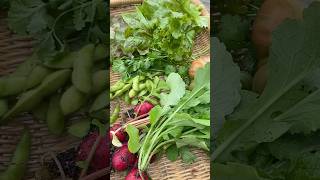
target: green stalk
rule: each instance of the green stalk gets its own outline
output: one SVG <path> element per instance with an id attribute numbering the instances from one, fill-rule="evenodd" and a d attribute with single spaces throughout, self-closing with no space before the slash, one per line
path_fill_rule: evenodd
<path id="1" fill-rule="evenodd" d="M 145 152 L 144 148 L 146 147 L 144 146 L 143 145 L 139 154 L 139 164 L 138 162 L 139 171 L 143 171 L 146 170 L 147 165 L 149 157 L 156 143 L 159 139 L 160 136 L 159 136 L 163 130 L 173 117 L 191 100 L 204 88 L 206 87 L 204 86 L 203 86 L 200 88 L 195 92 L 183 103 L 170 115 L 168 119 L 164 120 L 163 125 L 162 123 L 160 127 L 158 130 L 154 132 L 155 134 L 150 141 L 148 138 L 150 137 L 148 135 L 152 133 L 153 133 L 151 128 L 149 131 L 143 144 L 146 144 L 146 142 L 151 141 L 148 149 L 146 149 L 145 157 L 141 157 L 143 156 L 143 152 Z M 154 125 L 153 127 L 155 127 Z"/>

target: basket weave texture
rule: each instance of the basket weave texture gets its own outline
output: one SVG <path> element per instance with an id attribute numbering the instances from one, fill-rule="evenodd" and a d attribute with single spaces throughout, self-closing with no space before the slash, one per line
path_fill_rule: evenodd
<path id="1" fill-rule="evenodd" d="M 164 156 L 152 163 L 149 168 L 148 173 L 153 180 L 210 180 L 210 160 L 208 155 L 204 151 L 195 149 L 193 151 L 197 157 L 197 161 L 194 163 L 189 165 L 184 163 L 180 160 L 173 162 L 170 161 Z M 210 54 L 210 35 L 209 30 L 205 30 L 196 36 L 195 45 L 193 50 L 193 54 L 194 58 Z M 123 13 L 134 10 L 136 4 L 141 2 L 141 0 L 113 0 L 111 11 L 111 17 L 118 16 Z M 111 172 L 111 180 L 120 180 L 125 179 L 126 172 Z M 121 78 L 119 75 L 112 72 L 110 74 L 111 85 Z M 121 110 L 124 111 L 132 106 L 124 105 L 124 102 L 120 102 Z M 117 102 L 111 102 L 111 113 Z M 206 14 L 205 12 L 201 14 Z"/>

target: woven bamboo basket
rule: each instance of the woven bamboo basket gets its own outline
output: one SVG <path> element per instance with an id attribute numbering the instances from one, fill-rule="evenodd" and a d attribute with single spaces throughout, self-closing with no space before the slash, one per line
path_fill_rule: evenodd
<path id="1" fill-rule="evenodd" d="M 200 150 L 194 149 L 193 151 L 197 157 L 197 161 L 190 165 L 184 163 L 180 160 L 173 162 L 169 161 L 164 155 L 151 164 L 148 173 L 153 180 L 210 180 L 210 160 L 208 155 L 204 152 Z M 197 57 L 210 54 L 210 36 L 209 29 L 202 31 L 196 38 L 195 45 L 193 51 L 193 56 Z M 111 0 L 111 16 L 118 16 L 122 13 L 134 10 L 136 5 L 142 3 L 142 0 Z M 118 173 L 120 172 L 111 172 L 111 180 L 120 180 L 125 179 L 126 172 Z M 110 74 L 111 85 L 120 79 L 119 75 L 112 72 Z M 126 105 L 122 102 L 120 102 L 121 110 L 124 111 L 132 107 Z M 204 8 L 201 14 L 204 16 L 208 16 L 208 12 Z M 111 110 L 112 112 L 116 102 L 111 102 Z M 201 4 L 199 0 L 194 0 L 194 3 Z"/>
<path id="2" fill-rule="evenodd" d="M 32 146 L 30 158 L 28 162 L 28 170 L 25 179 L 35 179 L 35 173 L 40 167 L 43 158 L 49 154 L 56 154 L 78 145 L 79 141 L 80 140 L 66 134 L 59 136 L 51 135 L 47 129 L 46 124 L 37 122 L 30 114 L 25 113 L 15 119 L 5 126 L 0 126 L 0 172 L 6 169 L 11 159 L 14 150 L 24 128 L 28 128 L 32 134 Z M 17 36 L 9 30 L 6 20 L 6 13 L 0 11 L 0 77 L 8 74 L 14 71 L 18 65 L 32 55 L 34 42 L 31 37 L 25 37 Z M 209 179 L 210 163 L 208 156 L 203 152 L 199 150 L 195 150 L 195 152 L 198 157 L 198 161 L 191 165 L 183 164 L 181 161 L 169 162 L 164 156 L 151 165 L 149 173 L 153 179 L 164 179 L 184 180 L 191 179 Z M 126 11 L 132 10 L 135 4 L 141 3 L 141 0 L 111 0 L 111 14 L 116 15 Z M 209 31 L 203 31 L 197 38 L 194 53 L 198 56 L 209 54 Z M 112 174 L 111 179 L 119 180 L 124 179 L 125 174 Z M 111 74 L 111 84 L 119 79 L 119 76 L 115 74 Z M 70 123 L 78 117 L 73 117 L 68 122 Z M 122 110 L 129 107 L 122 104 Z"/>

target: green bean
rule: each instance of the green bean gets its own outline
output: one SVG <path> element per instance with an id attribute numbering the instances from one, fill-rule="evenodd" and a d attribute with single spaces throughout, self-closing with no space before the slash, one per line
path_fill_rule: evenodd
<path id="1" fill-rule="evenodd" d="M 149 97 L 145 97 L 144 100 L 154 105 L 160 104 L 154 99 Z"/>
<path id="2" fill-rule="evenodd" d="M 129 92 L 129 97 L 132 98 L 136 96 L 137 95 L 137 91 L 136 91 L 133 89 L 132 88 Z"/>
<path id="3" fill-rule="evenodd" d="M 26 84 L 26 89 L 30 89 L 38 85 L 42 82 L 44 78 L 52 72 L 51 70 L 40 65 L 36 66 L 32 71 L 31 74 L 27 77 Z"/>
<path id="4" fill-rule="evenodd" d="M 44 66 L 55 69 L 63 69 L 72 68 L 73 66 L 74 61 L 78 58 L 78 53 L 76 52 L 72 52 L 67 54 L 61 58 L 57 58 L 50 61 L 48 61 L 44 62 Z"/>
<path id="5" fill-rule="evenodd" d="M 145 79 L 145 76 L 139 76 L 139 81 L 141 81 Z"/>
<path id="6" fill-rule="evenodd" d="M 47 114 L 47 118 L 46 120 L 49 131 L 54 134 L 59 135 L 63 132 L 65 124 L 64 116 L 60 106 L 60 101 L 61 97 L 59 94 L 51 97 L 50 100 Z"/>
<path id="7" fill-rule="evenodd" d="M 8 111 L 8 107 L 7 100 L 3 99 L 0 99 L 0 117 L 1 117 Z"/>
<path id="8" fill-rule="evenodd" d="M 95 48 L 94 53 L 94 61 L 106 60 L 107 56 L 108 56 L 107 47 L 102 44 L 98 44 Z"/>
<path id="9" fill-rule="evenodd" d="M 97 111 L 102 109 L 106 107 L 107 107 L 108 103 L 107 98 L 109 92 L 108 91 L 110 90 L 106 90 L 104 91 L 97 96 L 92 105 L 89 111 L 90 112 Z"/>
<path id="10" fill-rule="evenodd" d="M 117 91 L 121 89 L 125 86 L 125 83 L 120 80 L 118 81 L 113 85 L 110 87 L 110 92 L 112 92 L 112 93 Z"/>
<path id="11" fill-rule="evenodd" d="M 26 130 L 25 130 L 18 144 L 17 145 L 10 164 L 6 171 L 1 174 L 0 177 L 1 180 L 21 180 L 25 178 L 25 174 L 27 169 L 27 163 L 29 159 L 30 152 L 31 146 L 31 137 L 30 133 Z"/>
<path id="12" fill-rule="evenodd" d="M 145 84 L 146 84 L 146 87 L 150 92 L 152 89 L 153 82 L 152 81 L 148 79 Z"/>
<path id="13" fill-rule="evenodd" d="M 52 73 L 46 77 L 37 89 L 39 89 L 41 94 L 44 96 L 46 96 L 56 92 L 59 89 L 68 81 L 70 76 L 71 70 L 67 69 L 63 70 L 59 70 L 55 72 Z"/>
<path id="14" fill-rule="evenodd" d="M 100 70 L 96 72 L 93 75 L 93 82 L 92 93 L 95 94 L 99 93 L 108 88 L 108 84 L 107 79 L 109 71 L 107 70 Z"/>
<path id="15" fill-rule="evenodd" d="M 45 122 L 47 114 L 49 104 L 48 103 L 48 102 L 43 100 L 39 105 L 32 109 L 32 113 L 35 118 L 40 122 Z"/>
<path id="16" fill-rule="evenodd" d="M 0 121 L 0 124 L 6 123 L 9 119 L 8 118 L 16 115 L 19 113 L 32 110 L 35 107 L 41 102 L 43 98 L 55 92 L 64 85 L 69 78 L 70 76 L 70 70 L 60 70 L 53 73 L 46 77 L 40 85 L 36 88 L 28 91 L 22 94 L 21 98 L 18 101 L 14 106 L 14 107 L 7 112 Z"/>
<path id="17" fill-rule="evenodd" d="M 132 87 L 135 91 L 139 91 L 139 76 L 137 76 L 133 78 L 132 82 L 133 84 L 132 83 Z"/>
<path id="18" fill-rule="evenodd" d="M 113 97 L 114 98 L 120 96 L 130 89 L 131 88 L 131 84 L 127 84 L 120 90 L 116 91 Z"/>
<path id="19" fill-rule="evenodd" d="M 18 101 L 14 106 L 13 108 L 12 108 L 4 115 L 2 119 L 0 119 L 0 124 L 4 124 L 8 122 L 10 117 L 17 115 L 19 113 L 31 110 L 32 109 L 38 104 L 41 102 L 42 97 L 40 92 L 39 89 L 32 89 L 22 94 L 21 98 Z"/>
<path id="20" fill-rule="evenodd" d="M 129 96 L 129 93 L 126 93 L 124 97 L 124 101 L 128 104 L 132 103 L 131 102 L 131 100 Z"/>
<path id="21" fill-rule="evenodd" d="M 134 99 L 131 101 L 131 105 L 137 105 L 139 101 L 138 99 Z"/>
<path id="22" fill-rule="evenodd" d="M 25 85 L 27 81 L 26 82 L 26 77 L 9 77 L 11 76 L 0 79 L 0 97 L 3 97 L 15 95 L 22 93 L 24 91 Z"/>
<path id="23" fill-rule="evenodd" d="M 119 118 L 120 108 L 120 104 L 117 104 L 111 116 L 110 117 L 110 124 L 116 123 L 114 122 Z"/>
<path id="24" fill-rule="evenodd" d="M 93 58 L 94 45 L 90 44 L 85 46 L 78 52 L 78 57 L 74 62 L 73 66 L 74 68 L 72 74 L 72 82 L 75 87 L 79 90 L 84 93 L 89 94 L 92 88 L 92 78 Z"/>
<path id="25" fill-rule="evenodd" d="M 156 87 L 157 87 L 160 80 L 158 76 L 155 76 L 154 79 L 153 83 L 155 86 Z"/>
<path id="26" fill-rule="evenodd" d="M 140 97 L 144 95 L 148 92 L 147 90 L 143 90 L 139 92 L 138 97 Z"/>
<path id="27" fill-rule="evenodd" d="M 144 83 L 139 85 L 139 89 L 140 91 L 146 88 L 146 84 Z"/>
<path id="28" fill-rule="evenodd" d="M 60 106 L 62 111 L 64 115 L 68 115 L 75 112 L 83 106 L 87 99 L 87 95 L 78 90 L 76 87 L 72 86 L 68 88 L 63 94 L 60 101 Z"/>

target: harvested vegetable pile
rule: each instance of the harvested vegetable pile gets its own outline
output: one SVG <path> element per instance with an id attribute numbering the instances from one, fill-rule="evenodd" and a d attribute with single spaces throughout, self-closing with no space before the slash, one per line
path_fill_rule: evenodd
<path id="1" fill-rule="evenodd" d="M 109 104 L 107 97 L 109 93 L 108 86 L 108 63 L 107 59 L 109 55 L 106 44 L 108 23 L 107 12 L 107 2 L 100 0 L 82 0 L 78 1 L 68 0 L 52 0 L 48 1 L 36 0 L 14 0 L 10 1 L 1 1 L 1 7 L 4 11 L 8 11 L 7 20 L 9 28 L 20 36 L 28 36 L 34 39 L 34 48 L 33 55 L 17 66 L 15 71 L 0 78 L 0 125 L 6 125 L 25 113 L 30 113 L 38 123 L 46 123 L 51 134 L 59 136 L 64 135 L 66 131 L 75 136 L 84 139 L 75 152 L 58 154 L 53 165 L 48 168 L 53 172 L 61 171 L 57 173 L 49 173 L 45 166 L 41 167 L 36 175 L 39 179 L 46 179 L 57 178 L 65 175 L 69 178 L 83 177 L 109 167 L 109 160 L 106 119 L 107 113 L 106 109 Z M 27 176 L 27 164 L 31 150 L 37 148 L 31 147 L 32 136 L 26 129 L 17 147 L 11 163 L 5 172 L 1 172 L 0 179 L 8 179 L 17 180 Z M 54 165 L 60 163 L 62 167 Z"/>
<path id="2" fill-rule="evenodd" d="M 214 128 L 215 132 L 212 141 L 213 154 L 212 155 L 213 166 L 212 176 L 218 179 L 267 179 L 278 180 L 282 179 L 299 180 L 303 179 L 307 180 L 320 179 L 319 157 L 319 131 L 320 127 L 318 115 L 320 111 L 319 100 L 319 92 L 320 37 L 319 30 L 320 2 L 313 2 L 306 8 L 300 7 L 303 11 L 303 15 L 299 20 L 289 14 L 290 19 L 282 18 L 282 16 L 269 16 L 269 22 L 276 22 L 280 25 L 275 25 L 270 33 L 270 42 L 267 46 L 261 47 L 262 40 L 256 43 L 258 49 L 265 48 L 264 53 L 257 56 L 260 62 L 267 49 L 266 73 L 260 81 L 268 83 L 257 93 L 241 88 L 240 73 L 240 68 L 233 62 L 233 58 L 228 51 L 228 44 L 224 45 L 217 38 L 213 38 L 213 53 L 215 61 L 213 66 L 214 78 L 213 95 L 215 99 L 213 111 L 216 116 L 213 120 L 215 124 Z M 266 12 L 272 9 L 266 9 L 266 4 L 276 2 L 271 0 L 267 0 L 262 5 L 260 10 Z M 260 28 L 271 24 L 261 22 L 259 12 L 255 24 L 259 24 Z M 285 13 L 291 10 L 277 9 L 271 10 Z M 286 6 L 282 8 L 292 8 L 296 6 Z"/>
<path id="3" fill-rule="evenodd" d="M 112 17 L 111 38 L 111 57 L 112 71 L 121 75 L 121 79 L 110 87 L 110 98 L 115 102 L 123 101 L 127 105 L 133 105 L 132 110 L 120 109 L 118 102 L 111 114 L 111 122 L 110 136 L 114 151 L 112 157 L 112 170 L 117 171 L 127 171 L 126 179 L 149 179 L 148 168 L 151 163 L 163 154 L 166 154 L 169 160 L 174 161 L 180 158 L 186 163 L 193 163 L 197 158 L 190 148 L 194 147 L 209 151 L 210 124 L 210 68 L 208 64 L 210 60 L 209 55 L 195 59 L 192 54 L 196 36 L 208 26 L 208 17 L 201 16 L 201 7 L 188 0 L 172 0 L 168 1 L 146 0 L 132 12 L 124 13 L 119 16 Z"/>

